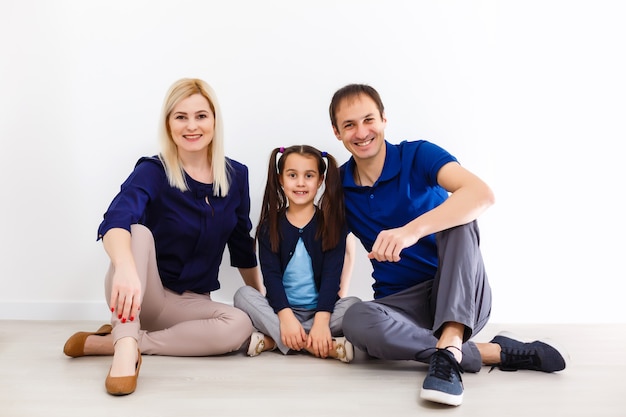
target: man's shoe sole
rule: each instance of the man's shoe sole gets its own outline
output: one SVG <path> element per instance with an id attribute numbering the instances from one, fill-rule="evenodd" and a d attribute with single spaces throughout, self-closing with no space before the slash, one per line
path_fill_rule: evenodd
<path id="1" fill-rule="evenodd" d="M 461 405 L 463 398 L 463 394 L 457 395 L 448 394 L 441 391 L 426 389 L 422 388 L 420 395 L 421 399 L 443 404 L 453 406 L 457 406 Z"/>

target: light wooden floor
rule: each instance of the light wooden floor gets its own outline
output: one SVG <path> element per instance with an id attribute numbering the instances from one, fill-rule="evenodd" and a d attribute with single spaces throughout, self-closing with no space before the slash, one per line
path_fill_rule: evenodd
<path id="1" fill-rule="evenodd" d="M 258 357 L 250 358 L 241 353 L 219 357 L 187 358 L 144 356 L 137 392 L 127 397 L 111 397 L 104 390 L 104 380 L 110 365 L 110 357 L 66 358 L 61 351 L 66 338 L 78 330 L 95 330 L 101 323 L 80 321 L 70 322 L 48 321 L 0 321 L 0 417 L 75 416 L 88 417 L 107 416 L 157 417 L 304 416 L 376 416 L 385 417 L 408 416 L 547 416 L 626 417 L 626 325 L 490 325 L 474 339 L 486 342 L 500 330 L 509 330 L 525 337 L 549 337 L 567 348 L 571 357 L 568 368 L 561 373 L 549 374 L 528 371 L 506 372 L 484 368 L 479 374 L 464 374 L 465 398 L 461 407 L 448 407 L 421 401 L 418 395 L 427 367 L 419 363 L 399 361 L 395 362 L 369 359 L 360 354 L 349 364 L 302 355 L 284 356 L 275 352 L 267 352 Z"/>

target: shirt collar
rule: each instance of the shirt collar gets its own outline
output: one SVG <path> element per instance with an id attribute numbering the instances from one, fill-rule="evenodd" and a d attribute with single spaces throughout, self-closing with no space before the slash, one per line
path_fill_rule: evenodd
<path id="1" fill-rule="evenodd" d="M 374 185 L 375 186 L 381 181 L 386 181 L 396 176 L 400 173 L 401 165 L 401 158 L 399 149 L 385 140 L 386 152 L 385 160 L 382 173 Z M 359 187 L 354 180 L 354 170 L 356 166 L 353 156 L 347 162 L 343 185 L 344 187 L 355 188 Z"/>

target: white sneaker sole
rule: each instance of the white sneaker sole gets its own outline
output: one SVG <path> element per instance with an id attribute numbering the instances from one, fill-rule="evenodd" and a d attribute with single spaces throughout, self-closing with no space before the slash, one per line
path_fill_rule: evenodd
<path id="1" fill-rule="evenodd" d="M 448 394 L 440 391 L 427 389 L 422 388 L 420 394 L 421 399 L 452 406 L 458 406 L 462 404 L 463 398 L 463 394 L 457 395 Z"/>

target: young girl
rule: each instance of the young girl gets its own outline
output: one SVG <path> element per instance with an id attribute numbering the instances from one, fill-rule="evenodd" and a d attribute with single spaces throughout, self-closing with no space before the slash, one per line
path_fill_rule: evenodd
<path id="1" fill-rule="evenodd" d="M 336 161 L 333 157 L 310 146 L 303 145 L 274 149 L 271 154 L 259 225 L 255 234 L 258 241 L 260 265 L 267 293 L 266 297 L 251 286 L 241 287 L 234 296 L 234 306 L 248 313 L 257 331 L 252 334 L 247 355 L 255 356 L 266 350 L 279 349 L 284 355 L 291 351 L 306 351 L 320 358 L 332 357 L 347 363 L 353 359 L 353 346 L 342 335 L 342 322 L 345 311 L 360 299 L 353 297 L 339 298 L 340 283 L 346 248 L 347 228 L 345 224 L 343 195 Z M 325 181 L 325 188 L 316 207 L 315 200 L 318 190 Z"/>

